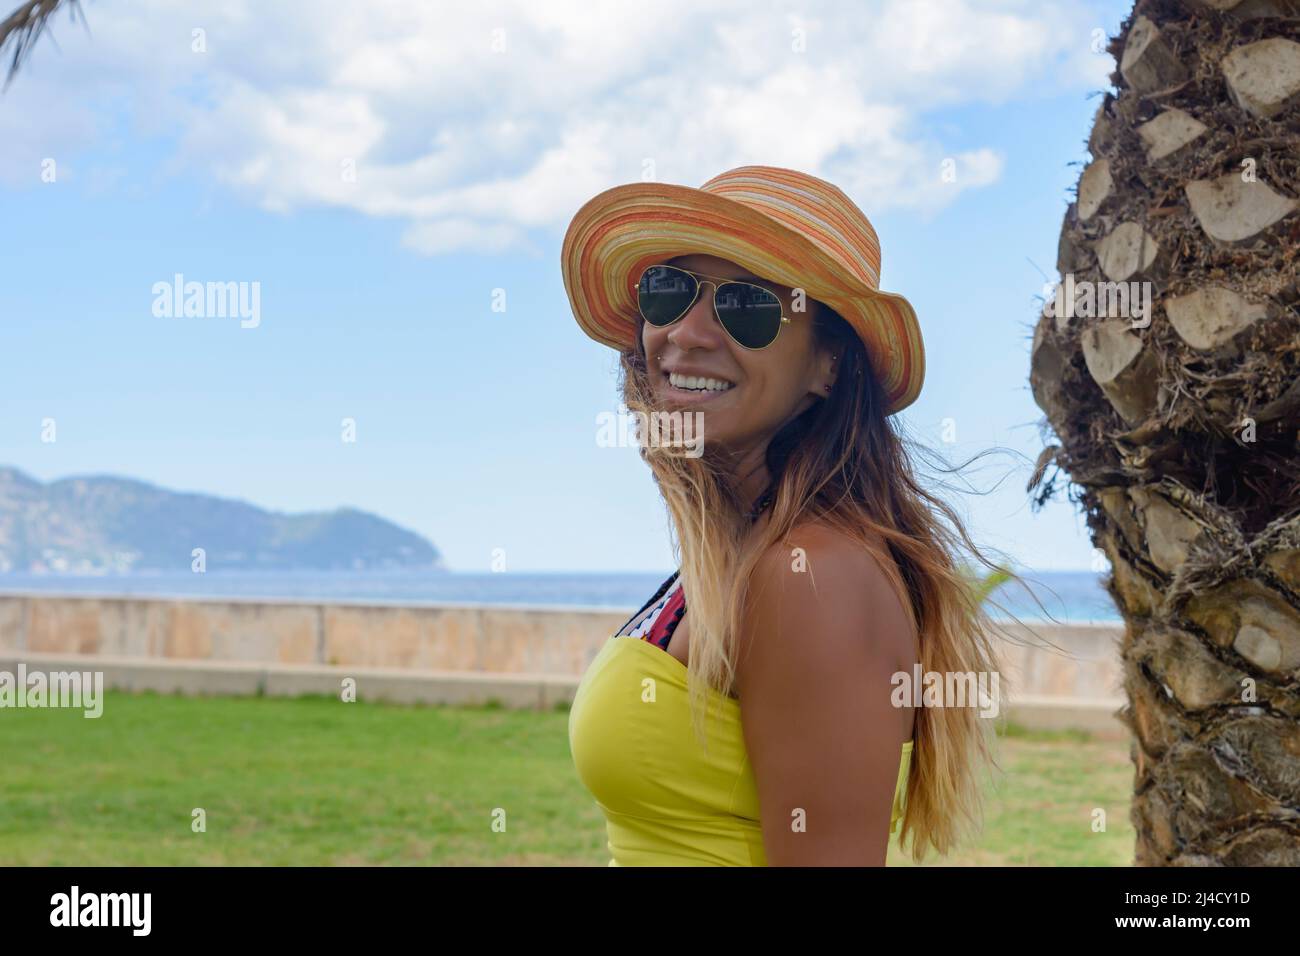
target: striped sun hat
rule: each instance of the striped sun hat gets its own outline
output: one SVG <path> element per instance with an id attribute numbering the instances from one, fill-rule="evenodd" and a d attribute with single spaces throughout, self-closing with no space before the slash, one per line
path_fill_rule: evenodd
<path id="1" fill-rule="evenodd" d="M 879 291 L 880 245 L 867 216 L 836 186 L 816 177 L 786 168 L 750 165 L 723 172 L 699 188 L 641 181 L 609 188 L 583 204 L 570 223 L 561 248 L 564 284 L 578 323 L 591 338 L 621 351 L 634 346 L 638 315 L 636 285 L 643 268 L 677 255 L 704 254 L 725 258 L 774 283 L 799 289 L 838 312 L 859 333 L 887 395 L 891 415 L 914 402 L 924 378 L 924 349 L 915 310 L 903 296 Z"/>

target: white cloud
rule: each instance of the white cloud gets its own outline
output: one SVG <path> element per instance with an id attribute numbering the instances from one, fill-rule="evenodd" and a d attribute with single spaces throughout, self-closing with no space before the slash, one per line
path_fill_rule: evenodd
<path id="1" fill-rule="evenodd" d="M 0 138 L 7 144 L 0 175 L 29 181 L 40 158 L 102 147 L 126 102 L 136 130 L 174 138 L 181 162 L 272 211 L 327 204 L 406 221 L 403 243 L 429 255 L 465 248 L 493 252 L 532 247 L 531 230 L 560 231 L 583 201 L 606 187 L 639 179 L 648 159 L 658 179 L 697 185 L 724 169 L 750 162 L 792 166 L 832 179 L 870 213 L 900 207 L 931 212 L 1000 176 L 1002 160 L 990 146 L 953 150 L 925 125 L 928 110 L 1101 86 L 1114 63 L 1092 50 L 1095 15 L 1024 0 L 846 0 L 818 5 L 812 17 L 799 5 L 778 2 L 765 10 L 739 0 L 703 4 L 503 0 L 492 5 L 286 0 L 269 5 L 234 0 L 199 16 L 160 0 L 87 6 L 91 34 L 55 23 L 60 53 L 45 42 L 1 105 Z M 957 166 L 955 182 L 940 179 L 941 163 L 951 157 Z M 192 32 L 205 30 L 206 53 L 193 52 Z"/>

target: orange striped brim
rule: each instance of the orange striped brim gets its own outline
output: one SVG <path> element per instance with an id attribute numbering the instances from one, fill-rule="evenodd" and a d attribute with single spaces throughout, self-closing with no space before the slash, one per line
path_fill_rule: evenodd
<path id="1" fill-rule="evenodd" d="M 723 172 L 699 188 L 652 182 L 629 183 L 606 190 L 585 203 L 571 220 L 561 248 L 564 284 L 578 325 L 593 339 L 621 351 L 633 346 L 637 325 L 636 282 L 645 267 L 676 255 L 705 254 L 725 258 L 774 283 L 799 289 L 838 312 L 859 333 L 888 397 L 891 415 L 915 401 L 924 378 L 924 350 L 917 316 L 905 297 L 879 291 L 880 245 L 868 218 L 836 185 L 791 169 L 750 165 Z"/>

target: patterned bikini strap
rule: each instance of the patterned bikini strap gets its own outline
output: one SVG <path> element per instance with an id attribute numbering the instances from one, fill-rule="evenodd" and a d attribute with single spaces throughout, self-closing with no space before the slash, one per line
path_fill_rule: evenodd
<path id="1" fill-rule="evenodd" d="M 615 633 L 619 634 L 635 619 L 666 593 L 673 583 L 680 575 L 680 568 L 670 575 L 649 599 L 620 626 Z M 755 504 L 753 509 L 745 515 L 752 522 L 756 522 L 758 518 L 770 505 L 775 495 L 776 488 L 774 484 L 768 487 Z M 678 619 L 684 614 L 685 609 L 683 596 L 683 604 L 678 610 Z"/>
<path id="2" fill-rule="evenodd" d="M 680 568 L 671 575 L 663 583 L 650 599 L 648 600 L 623 623 L 616 631 L 616 635 L 621 633 L 629 624 L 666 593 L 672 584 L 678 577 L 680 573 Z"/>

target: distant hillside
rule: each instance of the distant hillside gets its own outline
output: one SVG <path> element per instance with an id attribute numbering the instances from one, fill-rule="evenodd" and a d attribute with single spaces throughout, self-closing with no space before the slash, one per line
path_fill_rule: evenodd
<path id="1" fill-rule="evenodd" d="M 45 570 L 79 573 L 139 570 L 190 570 L 193 549 L 204 548 L 207 570 L 310 569 L 444 568 L 438 550 L 424 538 L 373 515 L 347 507 L 328 512 L 289 514 L 267 511 L 239 501 L 198 494 L 174 492 L 136 480 L 107 476 L 72 477 L 44 484 L 14 468 L 0 467 L 0 572 Z"/>

